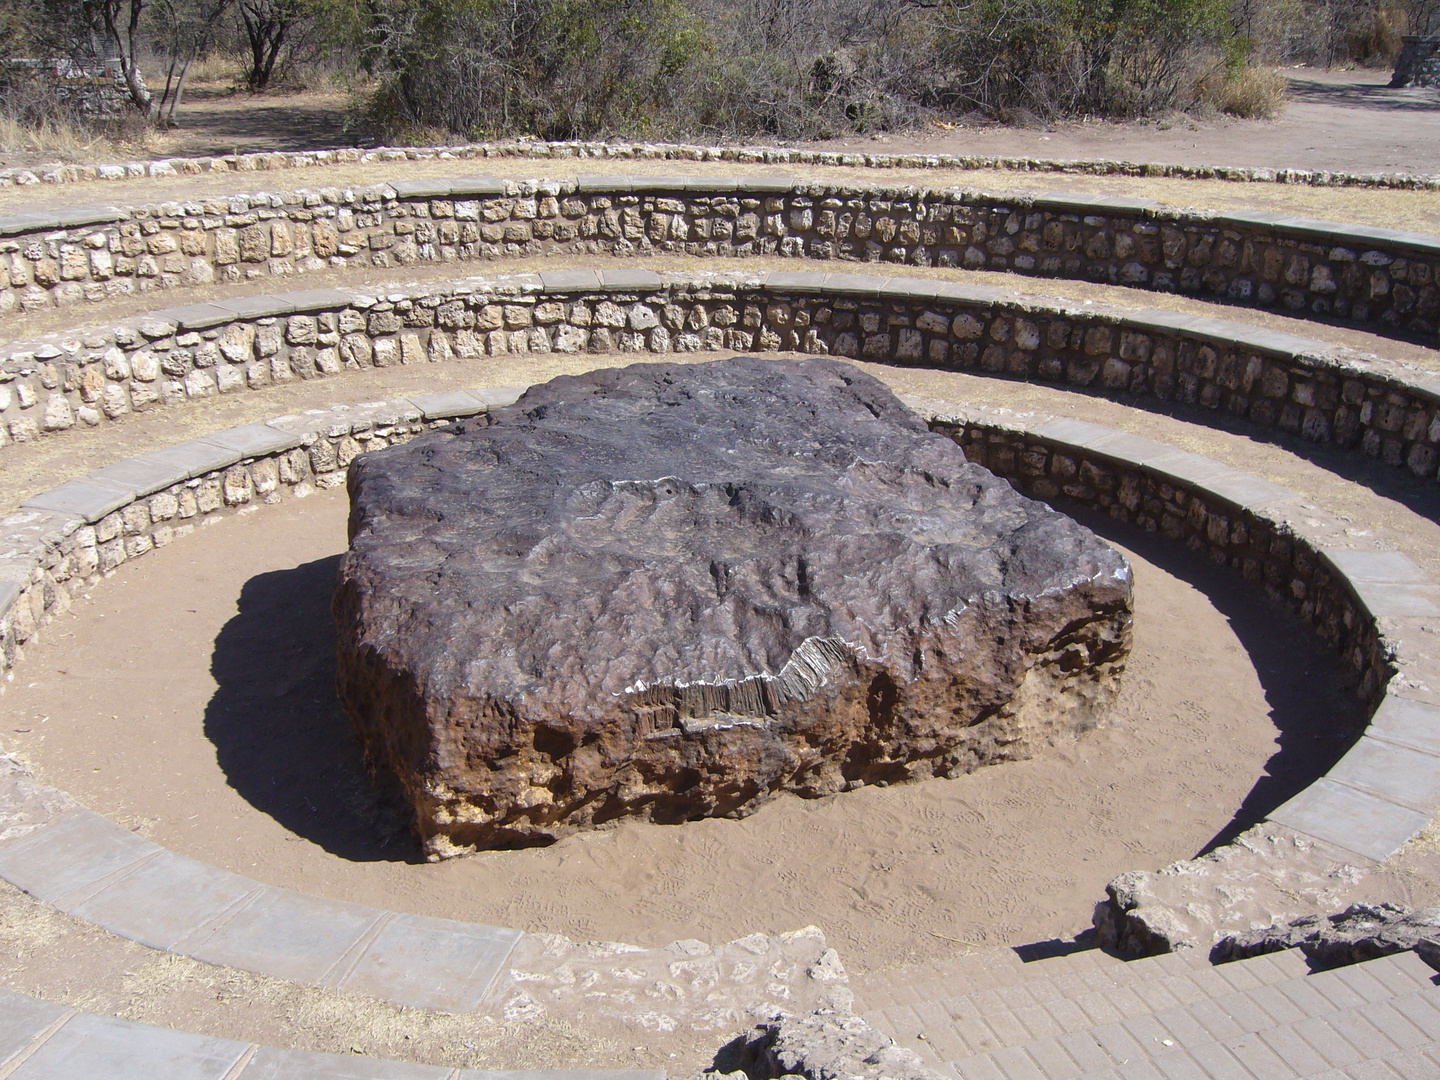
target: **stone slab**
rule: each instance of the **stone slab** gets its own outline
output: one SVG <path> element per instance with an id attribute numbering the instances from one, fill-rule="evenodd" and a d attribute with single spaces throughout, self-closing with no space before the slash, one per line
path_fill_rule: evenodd
<path id="1" fill-rule="evenodd" d="M 1361 738 L 1327 774 L 1329 779 L 1362 788 L 1380 796 L 1420 810 L 1433 811 L 1440 803 L 1440 756 L 1366 736 Z"/>
<path id="2" fill-rule="evenodd" d="M 188 471 L 177 463 L 143 455 L 123 460 L 90 473 L 89 478 L 129 487 L 136 497 L 142 497 L 188 479 Z"/>
<path id="3" fill-rule="evenodd" d="M 543 291 L 547 293 L 562 293 L 597 290 L 603 286 L 599 271 L 589 270 L 570 270 L 568 271 L 542 271 L 539 275 Z"/>
<path id="4" fill-rule="evenodd" d="M 9 236 L 41 231 L 51 231 L 59 228 L 59 217 L 55 214 L 37 214 L 12 215 L 0 217 L 0 235 Z"/>
<path id="5" fill-rule="evenodd" d="M 9 611 L 22 592 L 21 586 L 13 582 L 0 583 L 0 618 L 4 617 Z"/>
<path id="6" fill-rule="evenodd" d="M 1358 599 L 1368 612 L 1377 619 L 1440 616 L 1440 586 L 1429 582 L 1412 584 L 1392 583 L 1381 583 L 1351 579 L 1351 586 Z"/>
<path id="7" fill-rule="evenodd" d="M 1296 492 L 1256 476 L 1245 474 L 1237 474 L 1230 476 L 1220 476 L 1206 482 L 1204 490 L 1238 508 L 1253 510 L 1298 501 L 1300 497 Z"/>
<path id="8" fill-rule="evenodd" d="M 663 287 L 663 280 L 659 274 L 647 270 L 625 269 L 605 269 L 601 274 L 603 288 L 610 290 L 630 289 L 645 290 L 654 290 Z"/>
<path id="9" fill-rule="evenodd" d="M 1429 578 L 1419 566 L 1401 552 L 1389 551 L 1338 549 L 1324 549 L 1319 553 L 1337 571 L 1353 582 L 1363 581 L 1377 583 L 1429 583 Z"/>
<path id="10" fill-rule="evenodd" d="M 880 275 L 837 273 L 826 275 L 825 286 L 827 292 L 878 299 L 887 279 Z"/>
<path id="11" fill-rule="evenodd" d="M 240 456 L 233 450 L 202 440 L 191 440 L 140 456 L 145 459 L 167 467 L 183 470 L 187 478 L 196 478 L 229 466 L 240 460 Z"/>
<path id="12" fill-rule="evenodd" d="M 235 319 L 235 314 L 231 309 L 210 303 L 197 303 L 179 307 L 164 309 L 154 314 L 158 317 L 173 322 L 182 330 L 201 330 L 230 322 Z"/>
<path id="13" fill-rule="evenodd" d="M 1440 707 L 1387 693 L 1371 719 L 1367 734 L 1440 755 Z"/>
<path id="14" fill-rule="evenodd" d="M 267 295 L 240 297 L 215 301 L 214 306 L 233 312 L 236 318 L 245 319 L 254 319 L 288 315 L 294 312 L 294 306 L 285 296 Z"/>
<path id="15" fill-rule="evenodd" d="M 486 411 L 487 407 L 486 403 L 468 391 L 451 391 L 411 396 L 407 400 L 419 410 L 423 418 L 427 420 L 468 416 Z"/>
<path id="16" fill-rule="evenodd" d="M 391 180 L 390 186 L 399 199 L 445 198 L 452 194 L 453 184 L 450 179 Z"/>
<path id="17" fill-rule="evenodd" d="M 261 423 L 254 423 L 233 428 L 201 437 L 199 441 L 237 453 L 243 458 L 253 458 L 285 451 L 300 446 L 304 439 L 292 433 Z"/>
<path id="18" fill-rule="evenodd" d="M 771 292 L 782 291 L 805 294 L 821 294 L 825 292 L 827 275 L 823 273 L 776 271 L 768 274 L 767 287 Z"/>
<path id="19" fill-rule="evenodd" d="M 0 847 L 0 877 L 45 903 L 52 903 L 162 851 L 160 847 L 90 811 L 83 811 L 28 834 L 9 844 Z"/>
<path id="20" fill-rule="evenodd" d="M 335 288 L 324 288 L 285 293 L 283 298 L 295 313 L 299 313 L 340 309 L 349 305 L 354 296 L 352 291 Z"/>
<path id="21" fill-rule="evenodd" d="M 81 1013 L 73 1018 L 13 1072 L 8 1080 L 224 1080 L 251 1044 Z"/>
<path id="22" fill-rule="evenodd" d="M 1035 434 L 1046 439 L 1090 450 L 1099 450 L 1108 442 L 1114 441 L 1121 433 L 1103 426 L 1084 421 L 1072 419 L 1057 419 L 1047 421 L 1034 429 Z"/>
<path id="23" fill-rule="evenodd" d="M 266 886 L 258 897 L 188 951 L 201 961 L 262 973 L 314 985 L 322 985 L 327 977 L 384 914 L 377 909 L 306 895 Z"/>
<path id="24" fill-rule="evenodd" d="M 59 228 L 70 228 L 88 225 L 111 223 L 128 217 L 127 212 L 117 207 L 90 205 L 61 209 L 54 212 Z"/>
<path id="25" fill-rule="evenodd" d="M 171 950 L 188 935 L 207 925 L 260 889 L 256 882 L 165 850 L 160 855 L 68 909 L 69 913 L 117 934 L 156 949 Z"/>
<path id="26" fill-rule="evenodd" d="M 501 408 L 515 403 L 528 387 L 492 387 L 476 389 L 469 391 L 482 401 L 490 409 Z"/>
<path id="27" fill-rule="evenodd" d="M 455 196 L 504 196 L 509 189 L 506 180 L 487 176 L 463 176 L 450 179 L 450 195 Z"/>
<path id="28" fill-rule="evenodd" d="M 0 991 L 0 1072 L 3 1072 L 5 1062 L 29 1045 L 36 1037 L 70 1011 L 65 1007 L 26 996 Z"/>
<path id="29" fill-rule="evenodd" d="M 242 1080 L 448 1080 L 454 1070 L 444 1067 L 380 1060 L 354 1055 L 339 1055 L 261 1047 L 243 1071 Z"/>
<path id="30" fill-rule="evenodd" d="M 613 175 L 580 175 L 576 177 L 576 193 L 631 192 L 637 189 L 637 184 L 643 185 L 648 183 L 648 179 L 618 174 Z"/>
<path id="31" fill-rule="evenodd" d="M 474 1011 L 521 936 L 519 930 L 402 914 L 389 921 L 363 954 L 353 969 L 339 982 L 338 990 L 363 993 L 403 1005 L 457 1012 Z"/>
<path id="32" fill-rule="evenodd" d="M 135 494 L 130 487 L 105 480 L 83 478 L 66 482 L 25 501 L 22 506 L 72 515 L 81 518 L 89 525 L 133 500 Z"/>
<path id="33" fill-rule="evenodd" d="M 934 294 L 937 299 L 984 305 L 1000 303 L 1008 300 L 1013 302 L 1016 296 L 1012 291 L 993 286 L 983 286 L 958 282 L 935 282 Z"/>
<path id="34" fill-rule="evenodd" d="M 1430 815 L 1396 804 L 1323 776 L 1268 816 L 1270 820 L 1373 861 L 1382 861 L 1397 850 L 1428 824 Z"/>

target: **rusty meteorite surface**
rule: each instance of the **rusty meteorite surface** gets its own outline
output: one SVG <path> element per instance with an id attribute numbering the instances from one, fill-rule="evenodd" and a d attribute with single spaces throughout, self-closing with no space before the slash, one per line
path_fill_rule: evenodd
<path id="1" fill-rule="evenodd" d="M 1053 738 L 1091 727 L 1113 692 L 1130 645 L 1131 577 L 1125 558 L 1071 519 L 1017 493 L 912 414 L 878 381 L 843 362 L 736 359 L 697 365 L 651 364 L 560 378 L 528 391 L 516 405 L 357 459 L 350 472 L 351 544 L 336 585 L 340 696 L 358 731 L 372 772 L 409 806 L 429 857 L 550 841 L 569 832 L 631 815 L 661 822 L 750 813 L 780 790 L 818 797 L 864 783 L 942 776 L 1031 755 Z"/>

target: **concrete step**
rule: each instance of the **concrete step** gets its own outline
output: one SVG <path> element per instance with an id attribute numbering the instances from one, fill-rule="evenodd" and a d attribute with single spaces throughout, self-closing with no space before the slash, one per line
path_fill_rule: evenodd
<path id="1" fill-rule="evenodd" d="M 666 1080 L 662 1070 L 540 1070 L 503 1072 L 461 1069 L 277 1048 L 190 1033 L 81 1012 L 38 999 L 0 991 L 0 1077 L 4 1080 Z"/>
<path id="2" fill-rule="evenodd" d="M 923 1032 L 887 1032 L 920 1053 L 932 1067 L 959 1080 L 1137 1080 L 1289 1080 L 1360 1068 L 1365 1077 L 1440 1077 L 1440 1063 L 1432 1049 L 1440 1044 L 1440 988 L 1433 983 L 1435 973 L 1412 952 L 1313 975 L 1296 974 L 1288 952 L 1210 969 L 1229 984 L 1228 992 L 1192 980 L 1195 993 L 1166 1000 L 1159 992 L 1164 982 L 1137 982 L 1120 993 L 1073 999 L 1061 994 L 1030 1009 L 1009 1009 L 1016 1026 L 977 1011 L 990 1000 L 968 995 L 958 1003 L 977 1012 L 957 1018 L 955 1007 L 909 1010 L 917 1019 L 923 1010 L 932 1022 Z M 1025 987 L 1033 1000 L 1045 992 L 1039 983 Z M 1091 1015 L 1102 1010 L 1106 1001 L 1116 1015 Z M 980 1046 L 986 1032 L 998 1045 Z"/>
<path id="3" fill-rule="evenodd" d="M 1050 982 L 1062 975 L 1074 977 L 1095 989 L 1108 988 L 1155 977 L 1155 973 L 1178 974 L 1212 967 L 1204 957 L 1191 958 L 1173 953 L 1129 962 L 1094 948 L 1027 962 L 1013 949 L 1005 948 L 963 955 L 874 974 L 852 976 L 852 986 L 862 1009 L 875 1010 L 933 999 L 935 987 L 944 986 L 947 996 L 1008 989 L 1018 986 Z"/>
<path id="4" fill-rule="evenodd" d="M 976 980 L 952 981 L 944 977 L 899 983 L 888 990 L 895 1003 L 876 1010 L 868 997 L 856 991 L 869 1023 L 904 1044 L 917 1048 L 932 1064 L 1024 1045 L 1038 1039 L 1073 1035 L 1099 1025 L 1115 1024 L 1171 1008 L 1197 1007 L 1305 975 L 1309 969 L 1298 952 L 1279 953 L 1221 966 L 1202 964 L 1171 954 L 1126 963 L 1095 951 L 1021 965 L 1022 971 L 997 963 L 998 974 L 1006 977 L 987 989 L 970 989 Z"/>

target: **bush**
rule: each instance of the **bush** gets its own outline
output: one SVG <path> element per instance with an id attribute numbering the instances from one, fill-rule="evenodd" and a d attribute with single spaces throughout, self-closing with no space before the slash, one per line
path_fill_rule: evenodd
<path id="1" fill-rule="evenodd" d="M 1288 82 L 1283 72 L 1277 69 L 1244 66 L 1236 70 L 1228 70 L 1223 66 L 1219 66 L 1197 85 L 1197 100 L 1216 110 L 1244 119 L 1271 119 L 1277 117 L 1283 109 L 1288 95 Z"/>

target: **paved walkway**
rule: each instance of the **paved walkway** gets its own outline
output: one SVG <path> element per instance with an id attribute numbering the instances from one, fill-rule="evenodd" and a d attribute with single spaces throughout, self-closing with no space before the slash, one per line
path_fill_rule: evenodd
<path id="1" fill-rule="evenodd" d="M 1440 989 L 1435 972 L 1411 952 L 1312 975 L 1298 952 L 1290 951 L 1217 966 L 1171 954 L 1127 963 L 1092 950 L 1023 965 L 1013 951 L 1001 951 L 900 972 L 856 987 L 865 1017 L 876 1027 L 918 1053 L 937 1071 L 960 1080 L 1187 1080 L 1328 1078 L 1433 1080 L 1440 1075 Z"/>

